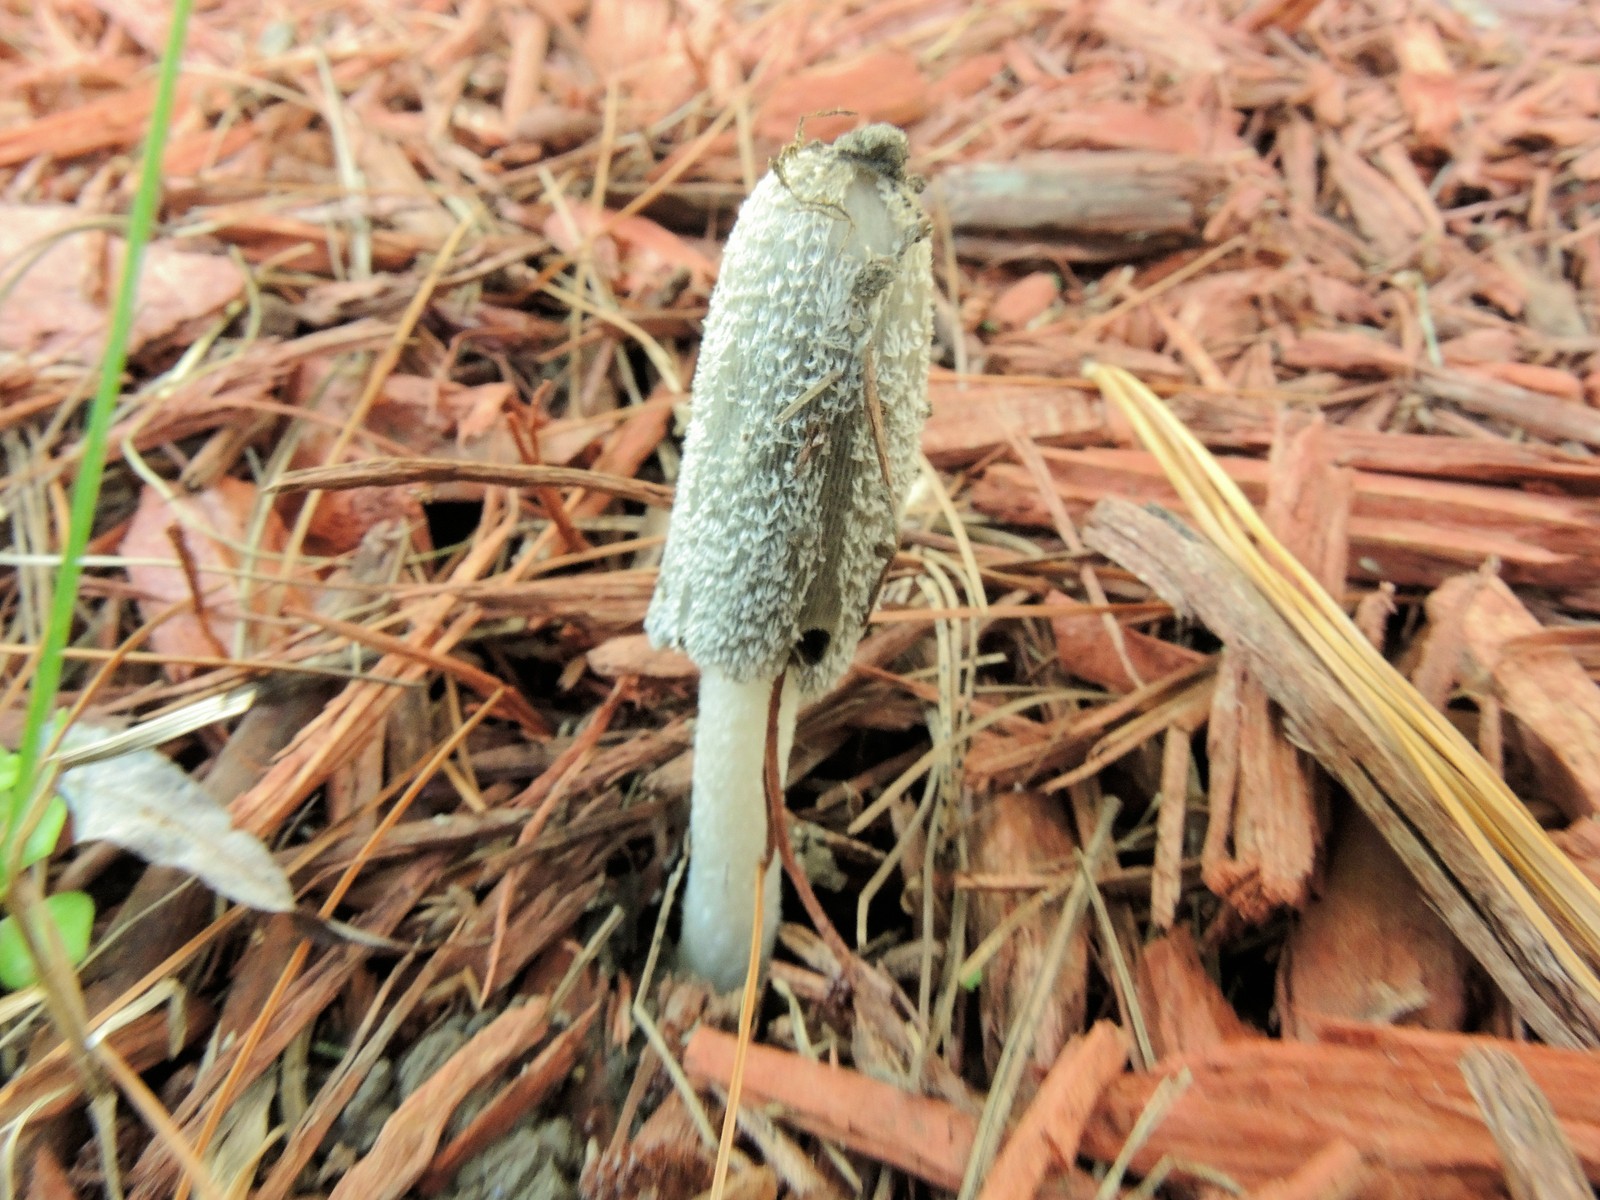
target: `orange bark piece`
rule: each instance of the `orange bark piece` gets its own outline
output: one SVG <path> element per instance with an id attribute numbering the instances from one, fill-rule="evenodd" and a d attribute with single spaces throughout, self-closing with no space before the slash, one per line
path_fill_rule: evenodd
<path id="1" fill-rule="evenodd" d="M 708 256 L 677 235 L 648 218 L 577 206 L 550 215 L 543 230 L 557 248 L 568 254 L 579 254 L 585 243 L 608 246 L 617 259 L 607 273 L 616 280 L 625 294 L 637 295 L 659 286 L 675 271 L 686 270 L 697 287 L 709 288 L 717 273 L 717 266 Z"/>
<path id="2" fill-rule="evenodd" d="M 846 1068 L 826 1065 L 773 1047 L 754 1045 L 748 1051 L 743 1086 L 745 1105 L 781 1104 L 789 1123 L 904 1171 L 947 1191 L 959 1190 L 976 1131 L 976 1119 L 943 1100 L 916 1095 Z M 732 1072 L 736 1037 L 702 1025 L 691 1037 L 684 1051 L 683 1067 L 692 1079 L 727 1086 Z"/>
<path id="3" fill-rule="evenodd" d="M 1100 1020 L 1084 1037 L 1077 1038 L 1064 1047 L 1008 1141 L 995 1161 L 979 1195 L 981 1200 L 1021 1200 L 1034 1196 L 1054 1161 L 1068 1167 L 1075 1160 L 1082 1131 L 1103 1088 L 1122 1071 L 1129 1051 L 1128 1037 L 1113 1023 Z"/>
<path id="4" fill-rule="evenodd" d="M 1330 1027 L 1322 1044 L 1247 1040 L 1164 1061 L 1156 1073 L 1124 1076 L 1110 1085 L 1085 1132 L 1083 1146 L 1091 1156 L 1109 1158 L 1119 1151 L 1161 1079 L 1188 1068 L 1193 1080 L 1132 1159 L 1133 1170 L 1147 1173 L 1164 1156 L 1209 1165 L 1252 1189 L 1292 1174 L 1332 1141 L 1347 1140 L 1361 1155 L 1374 1173 L 1362 1195 L 1383 1198 L 1462 1195 L 1499 1184 L 1502 1164 L 1457 1064 L 1463 1052 L 1481 1045 L 1501 1046 L 1520 1060 L 1551 1103 L 1591 1182 L 1600 1179 L 1600 1061 L 1591 1053 L 1462 1035 L 1347 1023 Z"/>
<path id="5" fill-rule="evenodd" d="M 1463 569 L 1474 570 L 1488 557 L 1499 557 L 1509 581 L 1576 587 L 1600 582 L 1600 535 L 1584 499 L 1375 471 L 1355 472 L 1349 529 L 1351 574 L 1374 575 L 1392 582 L 1435 585 Z M 1058 493 L 1071 509 L 1083 509 L 1110 495 L 1183 509 L 1154 458 L 1140 451 L 1101 448 L 1061 449 L 1042 447 Z M 1053 526 L 1053 520 L 1028 472 L 1014 464 L 998 463 L 988 468 L 972 488 L 972 503 L 981 512 L 1019 525 Z M 1228 455 L 1216 461 L 1255 503 L 1264 495 L 1269 467 L 1258 460 Z"/>
<path id="6" fill-rule="evenodd" d="M 1200 155 L 1212 149 L 1212 131 L 1204 121 L 1180 112 L 1155 110 L 1142 103 L 1108 102 L 1086 106 L 1050 116 L 1044 124 L 1039 144 L 1049 147 L 1152 151 L 1188 155 Z"/>
<path id="7" fill-rule="evenodd" d="M 1231 1041 L 1262 1036 L 1240 1018 L 1202 964 L 1192 934 L 1182 925 L 1145 946 L 1139 960 L 1135 984 L 1153 1048 L 1159 1059 L 1202 1052 Z"/>
<path id="8" fill-rule="evenodd" d="M 1581 872 L 1596 886 L 1600 886 L 1600 819 L 1586 817 L 1572 823 L 1567 829 L 1551 833 L 1552 840 L 1570 857 Z"/>
<path id="9" fill-rule="evenodd" d="M 45 361 L 86 365 L 99 361 L 108 319 L 108 294 L 115 287 L 124 256 L 123 239 L 63 235 L 87 219 L 79 208 L 63 205 L 0 204 L 0 262 L 26 265 L 8 284 L 4 321 L 0 323 L 0 352 L 13 352 Z M 153 341 L 177 335 L 211 321 L 222 308 L 242 293 L 245 279 L 237 266 L 225 256 L 183 249 L 175 239 L 153 241 L 144 258 L 129 348 L 131 354 Z"/>
<path id="10" fill-rule="evenodd" d="M 1303 25 L 1320 4 L 1322 0 L 1257 0 L 1237 20 L 1237 25 L 1243 30 L 1257 32 L 1269 29 L 1278 29 L 1291 34 Z"/>
<path id="11" fill-rule="evenodd" d="M 1268 1183 L 1252 1193 L 1247 1200 L 1348 1200 L 1358 1194 L 1366 1173 L 1360 1152 L 1347 1141 L 1340 1140 L 1328 1144 L 1291 1175 Z"/>
<path id="12" fill-rule="evenodd" d="M 762 136 L 786 142 L 794 138 L 802 119 L 833 110 L 848 110 L 853 116 L 818 117 L 806 121 L 805 137 L 828 140 L 865 119 L 907 125 L 921 119 L 929 111 L 930 88 L 913 55 L 901 50 L 882 50 L 843 63 L 831 62 L 798 73 L 781 82 L 760 108 L 755 127 Z"/>
<path id="13" fill-rule="evenodd" d="M 1213 764 L 1210 796 L 1213 813 L 1201 857 L 1206 885 L 1233 905 L 1247 921 L 1261 921 L 1279 906 L 1301 907 L 1306 901 L 1321 835 L 1317 813 L 1315 772 L 1311 763 L 1283 733 L 1282 718 L 1263 687 L 1235 655 L 1225 652 L 1207 736 Z M 1325 424 L 1282 420 L 1273 442 L 1267 477 L 1266 521 L 1284 545 L 1326 589 L 1338 593 L 1347 572 L 1349 515 L 1353 472 L 1334 465 L 1332 447 Z"/>
<path id="14" fill-rule="evenodd" d="M 1459 1030 L 1466 1018 L 1468 955 L 1426 901 L 1404 865 L 1375 827 L 1356 810 L 1344 811 L 1333 841 L 1323 894 L 1307 907 L 1287 943 L 1278 976 L 1278 1008 L 1286 1037 L 1312 1039 L 1329 1017 L 1412 1025 L 1433 1029 Z"/>
<path id="15" fill-rule="evenodd" d="M 1104 403 L 1088 393 L 1055 385 L 1042 387 L 999 377 L 965 376 L 937 370 L 930 376 L 929 399 L 932 412 L 922 434 L 922 451 L 938 466 L 952 466 L 974 461 L 983 454 L 1007 444 L 1013 430 L 1022 431 L 1035 442 L 1109 442 Z"/>
<path id="16" fill-rule="evenodd" d="M 144 135 L 157 90 L 153 83 L 130 87 L 86 103 L 11 125 L 0 133 L 0 168 L 14 167 L 40 155 L 50 155 L 61 161 L 101 150 L 133 145 Z M 199 83 L 187 78 L 180 82 L 174 104 L 175 114 L 183 114 Z"/>
<path id="17" fill-rule="evenodd" d="M 1435 146 L 1447 146 L 1450 134 L 1461 115 L 1461 91 L 1448 56 L 1434 24 L 1420 19 L 1403 22 L 1394 35 L 1394 51 L 1402 69 L 1395 89 L 1420 141 Z"/>
<path id="18" fill-rule="evenodd" d="M 569 1077 L 578 1059 L 589 1030 L 600 1010 L 601 1000 L 596 999 L 574 1022 L 555 1036 L 523 1071 L 500 1091 L 435 1158 L 424 1176 L 419 1189 L 427 1196 L 442 1191 L 466 1162 L 509 1133 L 516 1123 L 540 1104 L 546 1096 Z"/>
<path id="19" fill-rule="evenodd" d="M 1068 613 L 1051 617 L 1060 664 L 1072 676 L 1124 693 L 1201 661 L 1206 655 L 1130 629 L 1122 629 L 1121 636 L 1127 659 L 1140 677 L 1136 680 L 1130 677 L 1122 657 L 1111 643 L 1104 614 L 1085 610 L 1082 614 Z M 1052 592 L 1046 599 L 1051 606 L 1076 607 L 1076 603 L 1063 594 Z"/>
<path id="20" fill-rule="evenodd" d="M 1309 371 L 1335 371 L 1343 373 L 1375 372 L 1380 373 L 1405 372 L 1415 364 L 1412 354 L 1370 332 L 1327 330 L 1312 330 L 1294 337 L 1285 345 L 1281 357 L 1285 365 Z"/>
<path id="21" fill-rule="evenodd" d="M 1464 374 L 1477 374 L 1493 380 L 1576 403 L 1583 401 L 1583 385 L 1579 378 L 1568 371 L 1542 365 L 1516 362 L 1483 362 L 1464 370 Z"/>
<path id="22" fill-rule="evenodd" d="M 1202 853 L 1202 872 L 1207 888 L 1233 906 L 1247 922 L 1261 923 L 1281 907 L 1299 908 L 1308 897 L 1318 838 L 1312 792 L 1307 774 L 1309 760 L 1282 735 L 1277 714 L 1263 684 L 1246 670 L 1241 660 L 1225 656 L 1218 675 L 1206 737 L 1212 768 L 1210 784 L 1210 817 Z"/>
<path id="23" fill-rule="evenodd" d="M 33 1169 L 28 1185 L 27 1200 L 77 1200 L 78 1196 L 67 1174 L 47 1144 L 39 1147 L 33 1158 Z"/>
<path id="24" fill-rule="evenodd" d="M 608 639 L 589 651 L 586 657 L 590 669 L 598 675 L 608 678 L 618 678 L 629 675 L 652 679 L 677 680 L 698 678 L 699 670 L 691 660 L 680 652 L 652 647 L 646 634 L 629 634 Z"/>
<path id="25" fill-rule="evenodd" d="M 1006 55 L 996 52 L 974 55 L 954 64 L 931 87 L 931 104 L 935 109 L 964 100 L 990 86 L 1007 65 Z"/>
<path id="26" fill-rule="evenodd" d="M 154 628 L 149 641 L 155 651 L 178 658 L 232 655 L 239 623 L 246 617 L 240 606 L 240 572 L 244 569 L 253 511 L 257 503 L 257 488 L 246 481 L 225 477 L 203 491 L 169 497 L 148 486 L 118 549 L 130 561 L 127 570 L 146 620 L 165 615 L 174 604 L 186 606 Z M 268 557 L 283 547 L 287 532 L 269 509 L 255 544 Z M 188 564 L 181 561 L 169 531 L 180 538 Z M 177 677 L 187 677 L 188 669 L 178 665 L 169 669 Z M 265 607 L 266 599 L 257 588 L 255 609 Z"/>
<path id="27" fill-rule="evenodd" d="M 990 305 L 987 319 L 996 328 L 1003 331 L 1022 329 L 1044 312 L 1060 296 L 1061 286 L 1059 278 L 1051 272 L 1033 272 L 1011 284 L 998 295 Z"/>
<path id="28" fill-rule="evenodd" d="M 1568 649 L 1551 645 L 1518 647 L 1518 640 L 1539 634 L 1544 628 L 1503 581 L 1490 575 L 1477 574 L 1450 579 L 1428 599 L 1429 614 L 1446 611 L 1464 597 L 1466 606 L 1460 622 L 1464 662 L 1457 669 L 1463 674 L 1487 672 L 1503 705 L 1521 723 L 1529 755 L 1547 798 L 1574 819 L 1600 813 L 1600 689 Z"/>

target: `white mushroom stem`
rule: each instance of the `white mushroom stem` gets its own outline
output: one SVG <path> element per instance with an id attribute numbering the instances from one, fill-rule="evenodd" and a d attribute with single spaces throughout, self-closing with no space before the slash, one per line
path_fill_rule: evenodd
<path id="1" fill-rule="evenodd" d="M 764 784 L 764 763 L 770 700 L 776 680 L 763 678 L 740 684 L 713 666 L 702 669 L 694 748 L 690 838 L 690 864 L 683 911 L 682 954 L 685 965 L 723 992 L 739 986 L 745 978 L 753 926 L 754 880 L 767 846 L 767 808 Z M 771 957 L 780 916 L 780 865 L 775 854 L 765 874 L 761 952 L 763 963 Z M 786 775 L 796 720 L 798 687 L 787 675 L 777 717 L 779 774 Z"/>
<path id="2" fill-rule="evenodd" d="M 682 650 L 702 671 L 691 815 L 691 861 L 680 947 L 682 964 L 723 990 L 743 982 L 755 934 L 763 963 L 772 951 L 779 915 L 778 866 L 763 880 L 764 916 L 758 931 L 750 911 L 768 838 L 763 769 L 773 682 L 785 678 L 777 751 L 786 772 L 798 695 L 822 696 L 847 670 L 897 542 L 902 505 L 917 468 L 921 427 L 926 417 L 932 307 L 929 227 L 906 167 L 909 145 L 903 131 L 872 124 L 842 136 L 832 146 L 798 145 L 785 150 L 739 211 L 709 305 L 694 381 L 692 409 L 661 568 L 645 625 L 654 644 Z"/>

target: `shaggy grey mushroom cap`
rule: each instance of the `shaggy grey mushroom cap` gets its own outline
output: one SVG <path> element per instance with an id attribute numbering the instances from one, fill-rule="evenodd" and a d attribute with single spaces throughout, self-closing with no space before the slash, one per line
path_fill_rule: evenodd
<path id="1" fill-rule="evenodd" d="M 784 154 L 746 200 L 729 239 L 705 325 L 682 467 L 661 570 L 645 626 L 655 644 L 680 649 L 701 666 L 713 665 L 737 681 L 770 678 L 787 666 L 806 695 L 824 691 L 846 670 L 897 542 L 900 510 L 917 469 L 931 337 L 931 267 L 927 222 L 905 170 L 907 139 L 893 126 L 877 125 Z M 889 478 L 886 482 L 868 412 L 868 379 L 875 381 Z"/>

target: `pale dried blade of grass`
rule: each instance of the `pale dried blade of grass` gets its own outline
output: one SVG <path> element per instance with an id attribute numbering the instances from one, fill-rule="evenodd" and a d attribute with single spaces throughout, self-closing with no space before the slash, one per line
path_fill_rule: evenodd
<path id="1" fill-rule="evenodd" d="M 153 864 L 177 867 L 196 876 L 221 895 L 263 911 L 284 912 L 294 908 L 294 896 L 286 875 L 261 840 L 233 826 L 227 809 L 160 752 L 146 749 L 79 765 L 61 773 L 56 787 L 73 814 L 75 837 L 81 841 L 105 840 L 132 852 Z M 80 723 L 70 728 L 62 738 L 66 750 L 89 749 L 105 735 Z"/>

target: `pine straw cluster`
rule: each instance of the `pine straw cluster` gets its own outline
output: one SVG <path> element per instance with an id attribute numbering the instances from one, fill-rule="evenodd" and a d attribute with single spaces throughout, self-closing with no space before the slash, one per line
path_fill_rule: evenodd
<path id="1" fill-rule="evenodd" d="M 4 1169 L 40 1197 L 548 1195 L 693 1197 L 708 1186 L 733 1013 L 670 971 L 671 912 L 687 791 L 693 669 L 640 635 L 677 463 L 676 428 L 720 245 L 738 201 L 804 117 L 809 137 L 872 118 L 907 127 L 933 216 L 939 297 L 925 471 L 883 607 L 841 687 L 802 716 L 789 795 L 794 841 L 821 903 L 785 932 L 745 1070 L 732 1196 L 1486 1196 L 1600 1180 L 1593 883 L 1600 875 L 1600 708 L 1593 617 L 1600 608 L 1600 74 L 1600 27 L 1591 10 L 1553 0 L 1095 0 L 1055 5 L 781 3 L 748 10 L 653 0 L 263 7 L 223 0 L 196 17 L 67 688 L 98 721 L 155 716 L 255 680 L 254 709 L 166 748 L 292 871 L 301 914 L 266 918 L 95 845 L 57 850 L 48 887 L 90 889 L 104 914 L 80 982 L 88 1026 L 162 1098 L 171 1121 L 139 1119 L 56 1038 L 37 994 L 0 1002 Z M 0 436 L 6 466 L 5 725 L 21 710 L 121 245 L 117 235 L 165 26 L 160 8 L 109 0 L 0 12 Z M 1232 480 L 1301 568 L 1279 591 L 1235 555 L 1188 479 Z M 1136 397 L 1141 379 L 1216 457 L 1165 462 L 1086 375 Z M 1380 743 L 1399 729 L 1437 777 L 1414 795 Z M 1308 654 L 1295 626 L 1341 630 L 1335 659 Z M 1464 806 L 1434 825 L 1420 794 Z"/>

